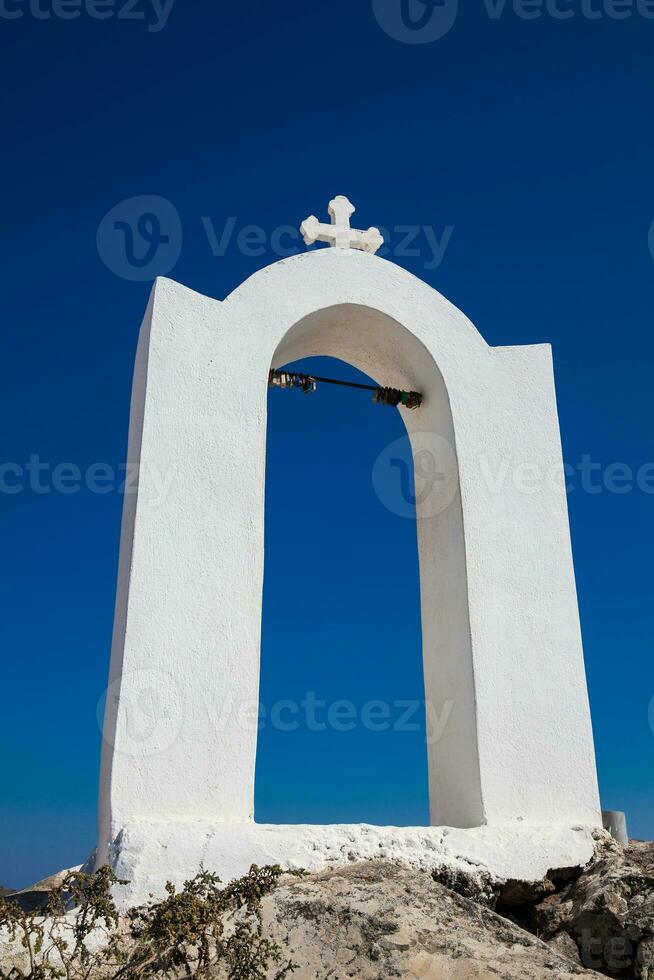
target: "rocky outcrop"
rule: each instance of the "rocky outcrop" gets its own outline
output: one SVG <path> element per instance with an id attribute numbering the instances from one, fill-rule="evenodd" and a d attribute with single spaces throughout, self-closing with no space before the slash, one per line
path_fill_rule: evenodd
<path id="1" fill-rule="evenodd" d="M 587 868 L 566 885 L 521 912 L 528 927 L 550 942 L 564 936 L 573 939 L 578 948 L 581 964 L 613 977 L 634 977 L 640 980 L 654 980 L 654 844 L 633 841 L 625 848 L 610 840 L 601 839 L 595 858 Z"/>
<path id="2" fill-rule="evenodd" d="M 483 892 L 470 899 L 435 881 L 430 873 L 375 860 L 317 874 L 281 886 L 265 900 L 264 921 L 271 935 L 300 968 L 292 976 L 298 980 L 361 978 L 365 980 L 387 980 L 394 977 L 419 978 L 437 980 L 474 980 L 484 978 L 515 980 L 565 979 L 583 976 L 600 976 L 582 968 L 573 942 L 573 950 L 548 945 L 488 907 L 489 895 Z M 464 890 L 470 886 L 462 880 L 451 883 Z"/>
<path id="3" fill-rule="evenodd" d="M 48 877 L 25 889 L 8 892 L 4 897 L 19 905 L 26 913 L 34 910 L 45 909 L 48 904 L 49 897 L 52 890 L 60 885 L 70 872 L 80 868 L 67 869 Z"/>
<path id="4" fill-rule="evenodd" d="M 598 834 L 596 855 L 586 868 L 552 869 L 541 882 L 495 882 L 487 875 L 468 876 L 446 867 L 430 874 L 383 862 L 358 863 L 344 869 L 328 871 L 284 886 L 267 899 L 268 920 L 276 938 L 302 966 L 295 977 L 420 977 L 466 980 L 481 977 L 524 978 L 592 976 L 654 980 L 654 843 L 633 842 L 624 848 L 603 834 Z"/>

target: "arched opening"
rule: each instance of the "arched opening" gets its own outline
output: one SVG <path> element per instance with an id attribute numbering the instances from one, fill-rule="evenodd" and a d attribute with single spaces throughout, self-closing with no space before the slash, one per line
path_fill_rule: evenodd
<path id="1" fill-rule="evenodd" d="M 399 501 L 401 516 L 412 518 L 412 465 L 418 463 L 426 485 L 415 489 L 415 520 L 419 566 L 424 696 L 404 698 L 401 685 L 392 701 L 420 700 L 417 733 L 427 745 L 430 819 L 433 824 L 473 826 L 483 822 L 479 774 L 462 515 L 453 423 L 447 390 L 437 364 L 415 335 L 390 317 L 370 307 L 344 304 L 316 311 L 290 327 L 273 356 L 273 368 L 315 357 L 333 357 L 368 375 L 376 384 L 424 392 L 424 404 L 417 412 L 403 411 L 401 420 L 396 418 L 395 440 L 390 440 L 372 465 L 371 474 L 381 504 L 393 510 Z M 357 798 L 354 788 L 363 766 L 360 761 L 352 767 L 349 797 L 344 781 L 336 806 L 333 793 L 314 792 L 314 802 L 301 796 L 301 770 L 310 771 L 311 760 L 304 759 L 294 767 L 283 764 L 283 736 L 277 716 L 273 724 L 264 717 L 259 737 L 256 820 L 292 821 L 293 810 L 299 819 L 320 821 L 365 819 L 362 810 L 375 811 Z M 295 697 L 284 698 L 279 675 L 271 677 L 264 662 L 262 695 L 278 703 L 277 712 L 283 715 L 282 726 L 295 728 L 297 710 L 306 723 L 307 706 L 294 703 L 302 692 L 295 689 Z M 425 811 L 416 792 L 409 813 L 401 814 L 402 807 L 378 808 L 380 822 L 421 822 L 419 811 Z M 313 560 L 309 546 L 303 560 L 302 541 L 276 540 L 268 529 L 265 547 L 296 549 L 297 561 Z M 376 614 L 375 625 L 392 636 L 393 624 L 382 601 Z M 381 554 L 391 580 L 397 572 L 391 552 L 382 546 L 370 560 Z M 285 413 L 303 411 L 292 399 L 306 396 L 286 391 Z M 312 666 L 335 674 L 329 653 L 322 649 L 322 662 Z M 399 790 L 390 778 L 384 785 L 387 799 Z M 290 798 L 284 796 L 284 779 L 295 778 L 295 788 L 289 786 Z M 352 709 L 341 705 L 346 724 L 353 722 Z M 379 456 L 386 467 L 386 481 L 379 481 Z M 403 662 L 402 637 L 393 665 Z M 329 596 L 322 595 L 324 621 L 329 609 Z M 302 637 L 295 636 L 296 655 L 301 657 Z M 272 612 L 265 609 L 263 627 L 268 628 Z M 296 667 L 294 679 L 310 680 Z M 277 643 L 291 642 L 288 636 L 277 636 Z M 336 700 L 353 700 L 335 691 Z M 404 444 L 404 460 L 398 448 L 398 441 Z M 369 699 L 376 699 L 371 685 Z M 287 673 L 294 670 L 292 657 Z"/>
<path id="2" fill-rule="evenodd" d="M 266 474 L 265 548 L 260 691 L 261 727 L 258 735 L 254 818 L 261 823 L 362 823 L 417 826 L 429 824 L 427 748 L 420 609 L 420 589 L 411 449 L 400 411 L 373 403 L 369 392 L 321 384 L 316 392 L 269 390 Z M 295 371 L 362 383 L 376 383 L 341 360 L 312 356 L 287 366 Z"/>

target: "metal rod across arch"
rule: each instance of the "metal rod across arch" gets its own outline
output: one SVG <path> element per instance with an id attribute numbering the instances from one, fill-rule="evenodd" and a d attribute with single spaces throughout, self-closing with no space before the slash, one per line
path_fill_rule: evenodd
<path id="1" fill-rule="evenodd" d="M 270 369 L 268 383 L 269 387 L 278 387 L 284 389 L 300 388 L 305 394 L 315 391 L 318 383 L 323 383 L 369 391 L 373 392 L 373 402 L 394 407 L 402 406 L 411 409 L 417 409 L 423 402 L 423 394 L 413 391 L 407 391 L 386 387 L 381 387 L 336 379 L 287 371 L 283 369 Z"/>

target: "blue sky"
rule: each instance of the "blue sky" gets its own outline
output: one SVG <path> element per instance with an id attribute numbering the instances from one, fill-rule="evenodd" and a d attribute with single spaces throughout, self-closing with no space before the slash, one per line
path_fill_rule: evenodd
<path id="1" fill-rule="evenodd" d="M 3 194 L 0 251 L 3 287 L 0 443 L 6 481 L 22 483 L 19 493 L 0 493 L 2 625 L 0 883 L 17 887 L 85 858 L 93 845 L 100 739 L 96 708 L 107 680 L 122 498 L 114 483 L 106 493 L 56 491 L 73 483 L 58 466 L 104 463 L 118 471 L 125 455 L 130 387 L 137 332 L 154 274 L 164 274 L 220 299 L 250 274 L 301 243 L 278 230 L 314 213 L 324 217 L 329 197 L 343 192 L 358 205 L 357 226 L 380 225 L 389 231 L 390 257 L 433 285 L 469 315 L 491 345 L 553 343 L 565 461 L 593 465 L 591 493 L 578 476 L 569 504 L 601 788 L 604 807 L 627 810 L 633 835 L 654 837 L 654 679 L 652 665 L 652 507 L 643 468 L 654 459 L 652 432 L 653 183 L 654 23 L 642 3 L 621 20 L 608 0 L 564 0 L 538 8 L 469 0 L 448 27 L 452 0 L 430 12 L 417 0 L 403 23 L 399 0 L 223 4 L 177 0 L 165 12 L 147 0 L 94 7 L 90 1 L 3 0 L 0 11 Z M 314 691 L 317 698 L 421 700 L 422 695 L 415 525 L 385 510 L 373 492 L 370 469 L 380 450 L 403 433 L 397 414 L 371 405 L 366 394 L 322 388 L 313 398 L 271 392 L 262 683 L 264 702 Z M 260 820 L 426 822 L 424 719 L 416 732 L 261 732 L 255 801 Z M 127 232 L 110 234 L 105 214 L 133 224 L 143 196 L 156 197 L 160 225 L 143 225 L 142 265 L 126 260 Z M 634 474 L 627 492 L 608 492 L 605 472 L 619 462 Z M 278 543 L 291 539 L 307 550 L 290 560 Z M 420 13 L 435 36 L 419 38 Z M 379 608 L 394 628 L 379 632 Z M 402 225 L 420 229 L 409 244 Z M 352 368 L 322 365 L 351 377 Z"/>

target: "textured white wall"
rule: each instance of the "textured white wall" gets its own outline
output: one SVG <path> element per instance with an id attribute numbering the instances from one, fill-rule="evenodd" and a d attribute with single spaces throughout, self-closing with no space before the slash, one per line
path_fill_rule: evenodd
<path id="1" fill-rule="evenodd" d="M 489 348 L 468 319 L 433 289 L 393 264 L 362 252 L 322 249 L 279 262 L 257 273 L 221 303 L 166 280 L 157 280 L 142 329 L 136 364 L 128 457 L 141 466 L 139 497 L 126 498 L 101 780 L 99 860 L 120 861 L 121 841 L 139 837 L 120 832 L 143 820 L 244 824 L 252 821 L 256 730 L 233 715 L 238 706 L 258 699 L 263 545 L 267 369 L 313 353 L 345 359 L 384 384 L 424 391 L 424 407 L 403 413 L 414 448 L 452 446 L 461 484 L 448 507 L 435 513 L 428 500 L 418 521 L 426 697 L 454 704 L 444 736 L 429 751 L 432 823 L 465 827 L 516 822 L 600 825 L 599 804 L 564 489 L 549 480 L 527 493 L 508 478 L 498 490 L 491 477 L 508 458 L 511 474 L 520 463 L 536 463 L 547 470 L 562 464 L 550 347 Z M 164 502 L 154 506 L 145 489 L 153 473 L 173 475 Z"/>

